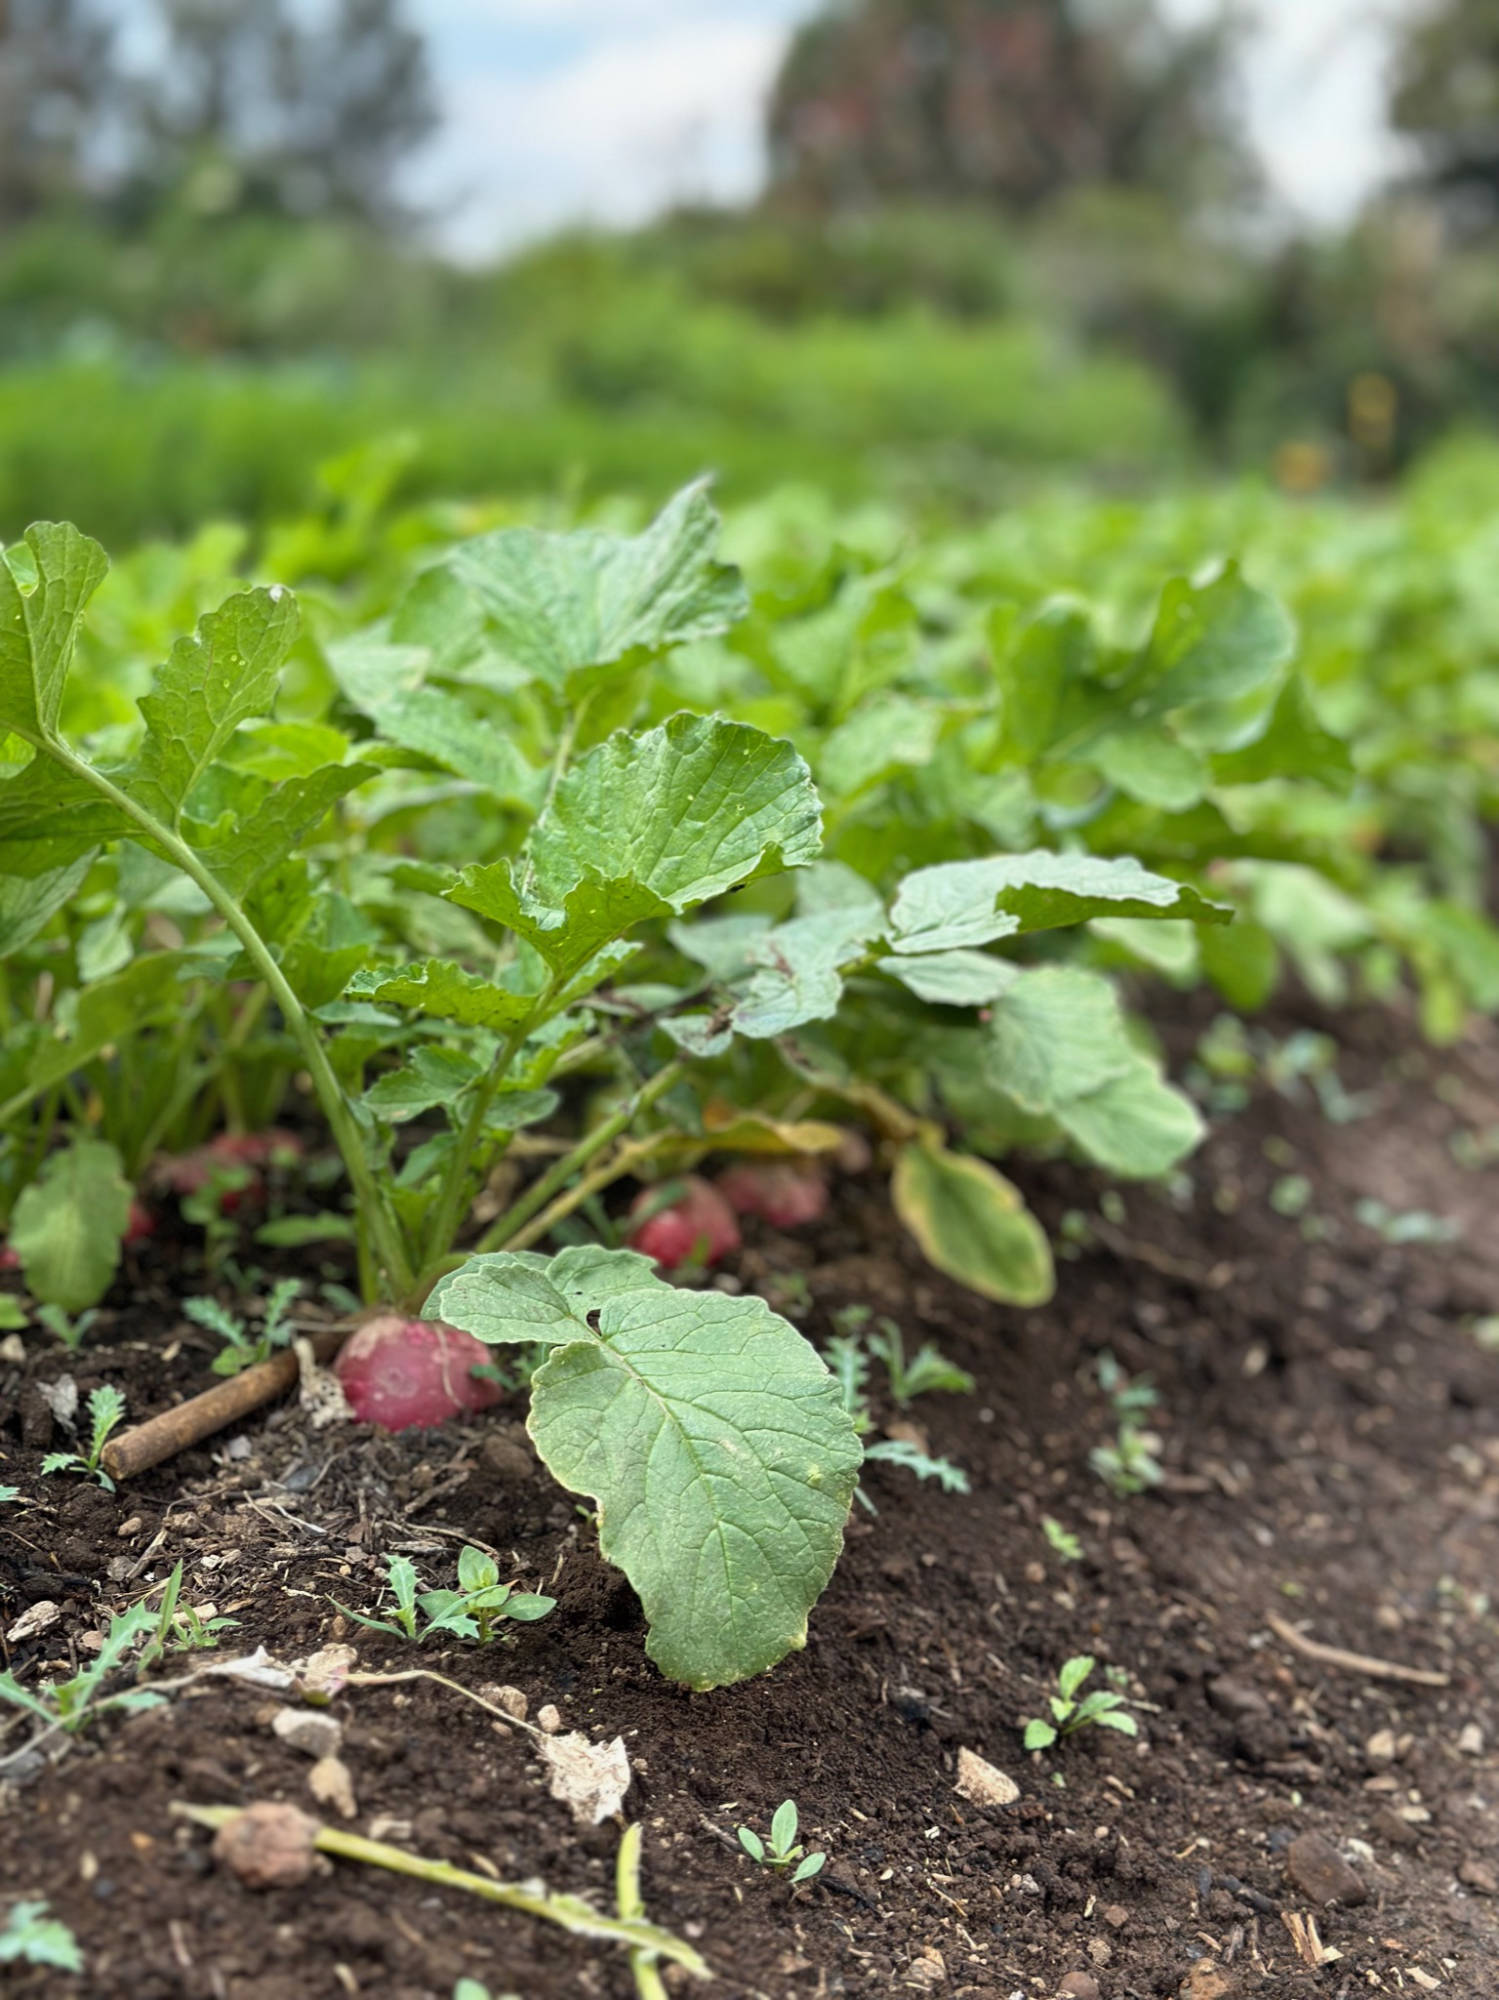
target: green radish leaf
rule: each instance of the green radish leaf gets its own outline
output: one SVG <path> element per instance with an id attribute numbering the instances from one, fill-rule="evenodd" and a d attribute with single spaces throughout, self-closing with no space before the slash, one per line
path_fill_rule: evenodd
<path id="1" fill-rule="evenodd" d="M 682 713 L 642 735 L 616 734 L 582 757 L 565 776 L 527 846 L 536 897 L 560 909 L 570 891 L 583 881 L 623 879 L 650 890 L 677 914 L 761 875 L 800 865 L 815 858 L 820 838 L 820 810 L 808 767 L 791 745 L 747 725 Z"/>
<path id="2" fill-rule="evenodd" d="M 0 730 L 12 730 L 32 742 L 56 736 L 63 694 L 84 610 L 108 570 L 108 560 L 101 547 L 70 524 L 37 523 L 25 531 L 24 542 L 30 561 L 18 560 L 19 550 L 0 551 Z M 31 572 L 24 588 L 19 572 Z"/>
<path id="3" fill-rule="evenodd" d="M 1048 1238 L 1014 1186 L 986 1162 L 954 1152 L 933 1141 L 919 1140 L 902 1148 L 890 1186 L 895 1209 L 932 1264 L 980 1295 L 1004 1303 L 1029 1306 L 1045 1303 L 1054 1291 L 1054 1274 Z"/>
<path id="4" fill-rule="evenodd" d="M 49 1034 L 34 1051 L 25 1072 L 23 1090 L 27 1098 L 58 1085 L 110 1045 L 127 1040 L 143 1028 L 178 1013 L 182 1007 L 181 984 L 190 954 L 164 951 L 138 957 L 119 972 L 77 990 L 70 1016 L 59 1033 Z"/>
<path id="5" fill-rule="evenodd" d="M 24 843 L 7 843 L 0 851 L 0 963 L 16 955 L 42 931 L 55 913 L 69 902 L 83 883 L 94 858 L 93 849 L 74 856 L 56 843 L 39 841 Z"/>
<path id="6" fill-rule="evenodd" d="M 362 1101 L 366 1109 L 390 1123 L 400 1123 L 440 1105 L 448 1105 L 483 1073 L 480 1062 L 458 1051 L 432 1047 L 416 1049 L 405 1066 L 381 1076 L 364 1094 Z"/>
<path id="7" fill-rule="evenodd" d="M 845 804 L 900 771 L 929 763 L 935 753 L 944 717 L 941 707 L 888 691 L 866 702 L 829 734 L 815 760 L 819 788 L 829 797 Z"/>
<path id="8" fill-rule="evenodd" d="M 740 1825 L 737 1830 L 738 1837 L 745 1852 L 757 1863 L 763 1863 L 765 1859 L 765 1847 L 758 1834 L 746 1826 Z"/>
<path id="9" fill-rule="evenodd" d="M 94 1140 L 80 1139 L 50 1157 L 35 1181 L 22 1191 L 13 1211 L 9 1239 L 20 1260 L 29 1291 L 41 1302 L 75 1314 L 97 1303 L 107 1289 L 119 1262 L 121 1244 L 129 1219 L 132 1195 L 115 1148 Z"/>
<path id="10" fill-rule="evenodd" d="M 980 946 L 1006 936 L 1077 923 L 1094 916 L 1191 917 L 1199 921 L 1227 921 L 1232 913 L 1226 907 L 1209 902 L 1189 886 L 1144 870 L 1137 861 L 1035 850 L 1023 855 L 998 855 L 974 861 L 944 863 L 915 871 L 901 883 L 891 908 L 890 942 L 894 952 L 905 955 Z"/>
<path id="11" fill-rule="evenodd" d="M 1178 710 L 1177 731 L 1197 748 L 1230 750 L 1243 738 L 1247 702 L 1267 702 L 1293 655 L 1297 636 L 1291 618 L 1277 600 L 1245 582 L 1236 564 L 1227 564 L 1218 576 L 1203 584 L 1176 577 L 1164 587 L 1150 641 L 1120 693 L 1136 721 Z"/>
<path id="12" fill-rule="evenodd" d="M 542 1341 L 553 1351 L 532 1379 L 529 1429 L 540 1454 L 561 1484 L 595 1499 L 602 1553 L 624 1570 L 641 1599 L 651 1628 L 646 1650 L 666 1675 L 699 1689 L 725 1685 L 764 1670 L 805 1642 L 807 1617 L 835 1565 L 862 1454 L 833 1378 L 808 1343 L 759 1299 L 679 1290 L 656 1278 L 648 1260 L 633 1253 L 589 1249 L 544 1258 L 527 1252 L 479 1256 L 437 1285 L 427 1305 L 432 1315 L 490 1342 Z"/>
<path id="13" fill-rule="evenodd" d="M 123 789 L 161 821 L 176 827 L 194 787 L 221 754 L 242 722 L 269 713 L 277 691 L 281 669 L 296 637 L 299 619 L 295 598 L 279 586 L 240 593 L 200 619 L 195 637 L 179 639 L 139 705 L 148 729 L 137 757 L 122 780 Z"/>
<path id="14" fill-rule="evenodd" d="M 1092 1160 L 1125 1178 L 1153 1178 L 1166 1173 L 1201 1142 L 1205 1129 L 1200 1115 L 1191 1100 L 1163 1079 L 1155 1062 L 1137 1053 L 1126 1070 L 1095 1091 L 1055 1106 L 1053 1114 L 1069 1135 Z"/>
<path id="15" fill-rule="evenodd" d="M 1133 1738 L 1138 1736 L 1139 1726 L 1137 1719 L 1134 1715 L 1124 1710 L 1115 1708 L 1098 1712 L 1091 1719 L 1098 1724 Z"/>
<path id="16" fill-rule="evenodd" d="M 908 957 L 889 957 L 878 960 L 878 969 L 895 979 L 919 998 L 933 1004 L 960 1006 L 987 1006 L 1009 989 L 1020 975 L 1017 967 L 977 949 L 956 949 Z"/>
<path id="17" fill-rule="evenodd" d="M 472 591 L 488 615 L 493 640 L 507 658 L 558 689 L 576 670 L 612 663 L 640 650 L 653 651 L 722 633 L 745 614 L 749 603 L 737 570 L 713 560 L 720 526 L 703 481 L 681 491 L 642 534 L 627 538 L 585 529 L 561 535 L 522 528 L 499 531 L 462 544 L 448 560 L 449 572 Z"/>
<path id="18" fill-rule="evenodd" d="M 798 1825 L 798 1812 L 794 1801 L 788 1799 L 777 1808 L 773 1816 L 770 1830 L 772 1851 L 778 1855 L 787 1854 L 795 1843 Z"/>
<path id="19" fill-rule="evenodd" d="M 571 981 L 604 949 L 642 921 L 672 914 L 676 906 L 660 897 L 651 888 L 627 878 L 593 877 L 575 883 L 556 907 L 532 895 L 524 888 L 525 864 L 520 864 L 521 883 L 511 862 L 466 868 L 459 882 L 443 892 L 447 899 L 507 928 L 533 946 L 558 978 Z"/>
<path id="20" fill-rule="evenodd" d="M 361 635 L 329 648 L 329 662 L 347 700 L 370 719 L 381 739 L 414 752 L 481 787 L 505 804 L 532 812 L 541 804 L 546 775 L 527 763 L 508 732 L 491 720 L 478 716 L 459 695 L 442 688 L 420 684 L 430 656 L 423 646 L 393 645 Z"/>
<path id="21" fill-rule="evenodd" d="M 344 991 L 348 999 L 402 1006 L 433 1017 L 504 1034 L 528 1021 L 536 1010 L 536 995 L 513 992 L 495 985 L 447 960 L 430 959 L 398 969 L 369 969 L 357 972 Z"/>
<path id="22" fill-rule="evenodd" d="M 1028 1750 L 1047 1749 L 1057 1742 L 1057 1730 L 1040 1718 L 1034 1718 L 1026 1724 L 1024 1734 L 1024 1748 Z"/>
<path id="23" fill-rule="evenodd" d="M 1025 1110 L 1040 1114 L 1054 1113 L 1059 1105 L 1097 1090 L 1130 1071 L 1136 1059 L 1115 987 L 1103 976 L 1072 967 L 1045 967 L 1019 973 L 1006 992 L 994 1001 L 987 1033 L 986 1070 L 993 1082 Z"/>
<path id="24" fill-rule="evenodd" d="M 199 846 L 200 858 L 237 899 L 243 900 L 263 876 L 281 864 L 315 829 L 335 803 L 377 773 L 374 766 L 356 763 L 330 766 L 277 785 L 233 832 Z"/>

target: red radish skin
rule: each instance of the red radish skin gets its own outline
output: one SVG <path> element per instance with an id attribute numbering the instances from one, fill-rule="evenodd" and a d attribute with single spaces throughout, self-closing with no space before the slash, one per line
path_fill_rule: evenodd
<path id="1" fill-rule="evenodd" d="M 492 1350 L 469 1334 L 441 1323 L 407 1319 L 398 1314 L 385 1314 L 369 1321 L 352 1336 L 339 1354 L 334 1368 L 354 1418 L 396 1433 L 410 1427 L 432 1428 L 461 1413 L 491 1407 L 503 1393 L 498 1383 L 472 1375 L 473 1367 L 492 1363 Z"/>
<path id="2" fill-rule="evenodd" d="M 741 1162 L 729 1167 L 718 1176 L 717 1186 L 738 1214 L 755 1215 L 779 1229 L 793 1229 L 818 1220 L 828 1208 L 828 1185 L 817 1168 L 781 1162 L 767 1163 Z"/>
<path id="3" fill-rule="evenodd" d="M 150 1209 L 138 1201 L 132 1201 L 123 1241 L 126 1246 L 135 1246 L 154 1237 L 157 1229 L 156 1220 Z"/>
<path id="4" fill-rule="evenodd" d="M 21 1269 L 21 1260 L 18 1252 L 8 1244 L 0 1245 L 0 1272 L 12 1272 Z"/>
<path id="5" fill-rule="evenodd" d="M 167 1186 L 180 1197 L 196 1195 L 217 1175 L 233 1174 L 240 1177 L 243 1184 L 224 1187 L 219 1200 L 219 1211 L 226 1216 L 236 1213 L 242 1206 L 258 1204 L 264 1197 L 265 1185 L 261 1169 L 269 1165 L 289 1165 L 302 1157 L 304 1149 L 297 1135 L 278 1127 L 255 1133 L 222 1133 L 202 1146 L 163 1161 L 162 1176 Z"/>
<path id="6" fill-rule="evenodd" d="M 674 1204 L 647 1215 L 629 1231 L 626 1239 L 630 1247 L 654 1259 L 663 1269 L 674 1269 L 698 1256 L 709 1265 L 740 1247 L 741 1238 L 734 1213 L 717 1188 L 699 1176 L 685 1176 L 681 1184 L 683 1192 Z M 659 1199 L 659 1190 L 644 1188 L 630 1209 L 633 1216 L 647 1210 Z"/>

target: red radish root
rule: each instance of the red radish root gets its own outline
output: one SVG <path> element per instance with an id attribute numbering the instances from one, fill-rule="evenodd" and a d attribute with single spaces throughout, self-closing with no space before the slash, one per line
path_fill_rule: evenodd
<path id="1" fill-rule="evenodd" d="M 470 1335 L 437 1322 L 408 1319 L 392 1312 L 370 1320 L 351 1337 L 338 1356 L 334 1369 L 354 1417 L 393 1432 L 412 1427 L 433 1427 L 464 1411 L 478 1411 L 493 1405 L 503 1393 L 497 1382 L 473 1376 L 473 1367 L 492 1363 L 492 1350 Z"/>
<path id="2" fill-rule="evenodd" d="M 702 1177 L 690 1175 L 680 1180 L 680 1196 L 667 1207 L 657 1207 L 661 1190 L 645 1188 L 632 1204 L 631 1215 L 641 1217 L 626 1235 L 630 1247 L 653 1258 L 663 1269 L 673 1269 L 697 1257 L 710 1265 L 739 1247 L 741 1239 L 734 1213 L 720 1192 Z"/>

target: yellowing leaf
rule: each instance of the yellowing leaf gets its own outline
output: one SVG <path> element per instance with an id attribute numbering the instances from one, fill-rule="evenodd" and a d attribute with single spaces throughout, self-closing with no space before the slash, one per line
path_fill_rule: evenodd
<path id="1" fill-rule="evenodd" d="M 935 1140 L 921 1139 L 905 1146 L 898 1158 L 891 1188 L 895 1209 L 931 1263 L 980 1295 L 1002 1303 L 1031 1306 L 1048 1301 L 1054 1289 L 1053 1266 L 1047 1236 L 1013 1185 L 986 1162 L 950 1151 Z"/>

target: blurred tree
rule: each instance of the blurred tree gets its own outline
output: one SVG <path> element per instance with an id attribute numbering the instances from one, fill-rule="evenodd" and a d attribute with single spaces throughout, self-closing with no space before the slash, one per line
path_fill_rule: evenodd
<path id="1" fill-rule="evenodd" d="M 134 157 L 128 182 L 137 211 L 177 195 L 200 213 L 263 212 L 297 217 L 341 216 L 389 228 L 406 219 L 396 186 L 397 171 L 407 155 L 432 133 L 438 120 L 423 39 L 403 20 L 401 0 L 335 0 L 312 13 L 292 0 L 157 0 L 164 45 L 158 61 L 134 88 Z"/>
<path id="2" fill-rule="evenodd" d="M 0 0 L 0 224 L 16 221 L 79 192 L 85 169 L 85 147 L 114 74 L 111 57 L 111 32 L 78 0 Z"/>
<path id="3" fill-rule="evenodd" d="M 1153 189 L 1181 208 L 1243 200 L 1256 180 L 1232 107 L 1230 57 L 1238 26 L 1229 14 L 1193 30 L 1167 26 L 1153 0 L 834 0 L 793 39 L 768 110 L 774 192 L 816 207 L 867 205 L 895 196 L 937 201 L 979 197 L 1017 211 L 1030 209 L 1079 184 L 1111 183 Z"/>
<path id="4" fill-rule="evenodd" d="M 1439 0 L 1410 19 L 1396 47 L 1390 101 L 1391 124 L 1416 142 L 1424 163 L 1426 183 L 1457 198 L 1460 215 L 1486 226 L 1499 216 L 1499 7 L 1494 0 Z"/>

